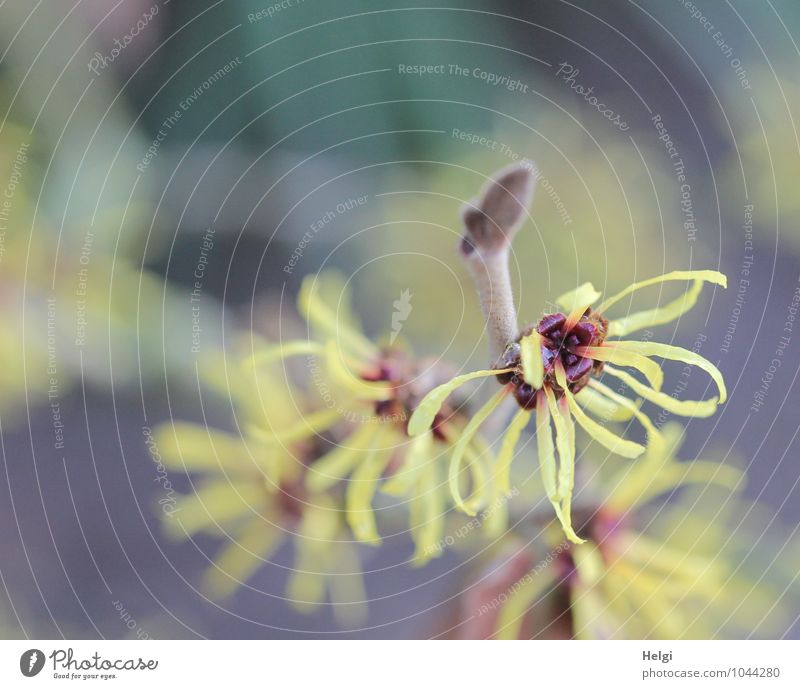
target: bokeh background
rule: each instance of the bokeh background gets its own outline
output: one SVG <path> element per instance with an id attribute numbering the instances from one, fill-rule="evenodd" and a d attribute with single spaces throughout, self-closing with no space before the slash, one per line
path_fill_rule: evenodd
<path id="1" fill-rule="evenodd" d="M 759 538 L 776 544 L 763 569 L 780 567 L 800 516 L 797 379 L 800 368 L 800 323 L 791 328 L 800 283 L 800 5 L 793 0 L 610 1 L 414 0 L 322 2 L 318 0 L 71 0 L 59 3 L 8 0 L 0 5 L 0 409 L 3 467 L 0 483 L 0 628 L 5 636 L 51 638 L 189 638 L 432 637 L 458 615 L 459 597 L 471 575 L 470 559 L 451 551 L 421 570 L 404 566 L 409 544 L 364 553 L 370 620 L 356 631 L 338 628 L 329 609 L 301 616 L 282 599 L 291 559 L 288 545 L 231 599 L 211 602 L 196 587 L 216 542 L 171 542 L 160 530 L 157 503 L 164 485 L 145 443 L 147 429 L 174 418 L 229 426 L 224 400 L 207 401 L 199 381 L 204 355 L 225 349 L 237 331 L 250 329 L 274 337 L 302 331 L 290 313 L 302 277 L 333 266 L 352 278 L 355 306 L 370 335 L 390 329 L 394 302 L 406 289 L 414 296 L 402 334 L 418 352 L 484 368 L 487 355 L 478 303 L 456 254 L 459 210 L 494 171 L 515 160 L 533 160 L 539 173 L 531 218 L 516 240 L 512 273 L 521 311 L 534 319 L 548 300 L 587 279 L 604 291 L 677 268 L 715 268 L 729 275 L 728 291 L 715 290 L 668 335 L 720 365 L 732 396 L 715 418 L 688 423 L 684 456 L 710 455 L 747 466 L 747 497 L 762 501 L 767 516 Z M 618 117 L 604 116 L 574 85 L 588 89 Z M 768 378 L 781 338 L 786 338 L 777 374 Z M 171 475 L 175 490 L 187 490 L 186 476 Z M 775 633 L 797 639 L 796 623 Z M 415 74 L 414 65 L 438 67 Z"/>

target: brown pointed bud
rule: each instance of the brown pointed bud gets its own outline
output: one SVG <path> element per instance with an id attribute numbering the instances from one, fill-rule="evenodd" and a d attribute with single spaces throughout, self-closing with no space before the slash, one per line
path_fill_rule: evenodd
<path id="1" fill-rule="evenodd" d="M 503 250 L 510 244 L 525 218 L 533 196 L 534 186 L 533 167 L 528 163 L 511 165 L 501 170 L 485 185 L 479 198 L 462 208 L 462 217 L 465 228 L 465 239 L 471 249 L 484 254 Z"/>
<path id="2" fill-rule="evenodd" d="M 460 250 L 478 290 L 487 327 L 491 355 L 494 362 L 501 356 L 507 344 L 516 339 L 518 332 L 516 309 L 514 304 L 509 271 L 509 254 L 511 242 L 525 219 L 532 200 L 535 180 L 533 166 L 528 162 L 509 166 L 498 172 L 485 186 L 479 198 L 462 209 L 462 218 L 465 232 L 460 245 Z"/>

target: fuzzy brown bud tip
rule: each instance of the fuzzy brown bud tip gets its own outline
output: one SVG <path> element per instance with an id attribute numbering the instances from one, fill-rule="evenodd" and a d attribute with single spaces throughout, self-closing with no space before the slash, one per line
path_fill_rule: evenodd
<path id="1" fill-rule="evenodd" d="M 516 310 L 514 303 L 509 272 L 509 256 L 511 242 L 524 220 L 533 197 L 534 181 L 534 167 L 528 163 L 511 165 L 497 173 L 485 186 L 479 198 L 462 209 L 462 218 L 465 230 L 459 248 L 478 291 L 487 325 L 490 353 L 495 363 L 505 349 L 506 345 L 516 339 L 518 332 Z"/>
<path id="2" fill-rule="evenodd" d="M 533 167 L 528 163 L 511 165 L 497 173 L 485 186 L 479 198 L 462 209 L 462 217 L 465 229 L 465 234 L 461 247 L 462 253 L 469 256 L 476 250 L 482 254 L 500 251 L 508 247 L 525 218 L 533 196 L 534 184 Z"/>

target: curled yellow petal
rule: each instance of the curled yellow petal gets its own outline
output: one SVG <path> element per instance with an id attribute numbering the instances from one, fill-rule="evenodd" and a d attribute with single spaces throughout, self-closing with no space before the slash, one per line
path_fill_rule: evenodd
<path id="1" fill-rule="evenodd" d="M 709 270 L 697 270 L 693 271 L 675 271 L 659 276 L 634 283 L 630 285 L 618 293 L 605 300 L 596 310 L 602 313 L 604 313 L 613 305 L 631 293 L 648 286 L 670 281 L 683 281 L 698 280 L 718 285 L 727 288 L 727 279 L 725 275 L 717 271 Z"/>
<path id="2" fill-rule="evenodd" d="M 160 460 L 166 468 L 192 472 L 202 472 L 215 471 L 233 473 L 252 472 L 254 467 L 247 451 L 247 447 L 241 438 L 231 434 L 215 430 L 202 425 L 183 422 L 178 422 L 171 424 L 163 424 L 156 428 L 152 436 L 153 444 L 149 449 L 154 460 Z"/>
<path id="3" fill-rule="evenodd" d="M 310 466 L 306 478 L 306 486 L 313 492 L 323 492 L 349 474 L 365 455 L 365 450 L 370 447 L 381 429 L 376 425 L 366 424 L 359 427 L 338 446 L 328 452 Z"/>
<path id="4" fill-rule="evenodd" d="M 166 534 L 171 538 L 182 539 L 199 532 L 217 532 L 243 520 L 257 515 L 267 500 L 267 494 L 262 484 L 258 481 L 247 481 L 241 480 L 234 482 L 221 479 L 205 482 L 195 489 L 194 493 L 181 495 L 171 516 L 162 520 L 162 526 Z"/>
<path id="5" fill-rule="evenodd" d="M 367 595 L 360 569 L 358 549 L 351 543 L 343 541 L 330 543 L 327 549 L 325 559 L 330 574 L 328 581 L 329 596 L 333 607 L 333 614 L 340 627 L 351 628 L 365 624 L 367 616 Z"/>
<path id="6" fill-rule="evenodd" d="M 682 295 L 666 305 L 630 314 L 610 321 L 608 332 L 609 336 L 621 337 L 645 328 L 649 328 L 674 321 L 694 307 L 702 290 L 703 281 L 695 280 L 690 288 Z"/>
<path id="7" fill-rule="evenodd" d="M 593 414 L 607 421 L 622 422 L 630 420 L 633 416 L 633 411 L 622 405 L 608 399 L 599 393 L 591 387 L 588 386 L 575 395 L 577 401 Z M 591 380 L 590 385 L 595 381 Z"/>
<path id="8" fill-rule="evenodd" d="M 258 570 L 283 539 L 283 531 L 258 518 L 254 518 L 233 533 L 231 542 L 226 545 L 215 558 L 213 564 L 206 570 L 203 580 L 203 589 L 211 597 L 217 599 L 229 596 Z"/>
<path id="9" fill-rule="evenodd" d="M 571 500 L 574 483 L 575 457 L 575 448 L 574 427 L 563 397 L 561 402 L 556 402 L 555 397 L 549 386 L 545 386 L 544 389 L 549 410 L 554 422 L 556 433 L 556 445 L 558 449 L 559 459 L 556 493 L 555 499 L 550 499 L 556 514 L 568 539 L 572 542 L 578 544 L 586 542 L 575 533 L 571 523 Z M 546 452 L 552 453 L 552 449 L 544 448 Z M 544 460 L 550 465 L 548 456 Z M 543 437 L 549 433 L 549 426 Z"/>
<path id="10" fill-rule="evenodd" d="M 294 341 L 282 342 L 259 348 L 259 350 L 247 358 L 241 363 L 245 371 L 271 365 L 290 357 L 306 354 L 317 354 L 321 353 L 323 349 L 321 344 L 317 342 L 299 340 L 301 341 Z"/>
<path id="11" fill-rule="evenodd" d="M 410 506 L 410 525 L 415 545 L 413 560 L 414 566 L 422 566 L 441 551 L 440 543 L 444 526 L 444 517 L 445 503 L 443 493 L 443 486 L 439 474 L 438 466 L 436 460 L 431 460 L 422 468 L 422 475 Z"/>
<path id="12" fill-rule="evenodd" d="M 617 342 L 610 342 L 600 346 L 580 347 L 574 350 L 578 355 L 596 360 L 634 368 L 643 374 L 653 389 L 660 390 L 663 383 L 663 372 L 657 362 L 651 360 L 643 355 L 625 348 Z"/>
<path id="13" fill-rule="evenodd" d="M 628 458 L 635 458 L 642 454 L 645 449 L 642 445 L 622 438 L 602 426 L 587 416 L 575 400 L 574 395 L 568 390 L 566 377 L 562 366 L 559 361 L 555 366 L 557 382 L 563 387 L 566 400 L 570 411 L 578 423 L 590 436 L 612 452 Z"/>
<path id="14" fill-rule="evenodd" d="M 464 500 L 464 505 L 468 514 L 474 515 L 489 503 L 488 496 L 489 474 L 486 459 L 481 451 L 479 451 L 472 445 L 468 445 L 465 454 L 466 462 L 471 490 L 471 495 Z"/>
<path id="15" fill-rule="evenodd" d="M 325 361 L 333 382 L 359 399 L 379 401 L 389 399 L 392 394 L 392 388 L 388 383 L 367 381 L 355 375 L 344 362 L 340 351 L 336 343 L 331 340 L 325 346 Z"/>
<path id="16" fill-rule="evenodd" d="M 563 497 L 563 487 L 561 481 L 561 474 L 564 463 L 571 459 L 574 464 L 574 455 L 570 452 L 569 437 L 570 435 L 568 425 L 571 424 L 571 419 L 565 419 L 560 410 L 558 404 L 552 391 L 548 385 L 544 388 L 550 414 L 553 420 L 555 428 L 556 447 L 558 451 L 559 461 L 559 470 L 557 480 L 556 498 L 560 502 Z"/>
<path id="17" fill-rule="evenodd" d="M 453 448 L 449 466 L 448 479 L 451 494 L 457 507 L 471 516 L 476 515 L 476 510 L 467 506 L 461 495 L 459 484 L 459 478 L 464 457 L 469 445 L 479 428 L 486 419 L 499 405 L 507 393 L 507 388 L 501 388 L 494 396 L 475 413 L 459 436 Z"/>
<path id="18" fill-rule="evenodd" d="M 500 370 L 482 370 L 458 376 L 432 390 L 422 399 L 410 418 L 408 425 L 408 434 L 415 437 L 431 429 L 436 416 L 447 398 L 458 388 L 472 380 L 512 371 L 514 369 L 502 369 Z"/>
<path id="19" fill-rule="evenodd" d="M 378 533 L 372 501 L 378 486 L 379 481 L 391 457 L 391 453 L 388 449 L 376 447 L 373 444 L 350 477 L 346 493 L 346 519 L 356 538 L 360 541 L 374 545 L 380 544 L 381 539 Z"/>
<path id="20" fill-rule="evenodd" d="M 605 565 L 601 554 L 598 548 L 593 544 L 578 547 L 572 550 L 572 554 L 574 563 L 580 577 L 581 583 L 587 586 L 595 586 L 602 578 L 605 571 Z"/>
<path id="21" fill-rule="evenodd" d="M 566 396 L 572 414 L 578 423 L 590 436 L 612 452 L 621 456 L 632 458 L 638 457 L 645 451 L 645 447 L 638 443 L 624 439 L 605 428 L 587 416 L 575 400 L 573 395 L 567 391 Z"/>
<path id="22" fill-rule="evenodd" d="M 666 449 L 666 442 L 661 432 L 657 429 L 648 416 L 641 411 L 637 402 L 626 398 L 597 380 L 590 380 L 589 386 L 575 396 L 579 398 L 588 391 L 596 391 L 616 405 L 625 410 L 632 416 L 636 418 L 646 431 L 648 440 L 647 456 L 662 454 Z"/>
<path id="23" fill-rule="evenodd" d="M 550 415 L 546 395 L 538 394 L 536 408 L 536 429 L 537 451 L 542 482 L 548 499 L 555 504 L 558 504 L 557 483 L 557 466 L 550 422 Z"/>
<path id="24" fill-rule="evenodd" d="M 340 544 L 335 542 L 339 526 L 334 503 L 319 495 L 317 504 L 309 503 L 304 508 L 303 515 L 294 538 L 295 558 L 293 569 L 287 583 L 287 595 L 293 607 L 304 613 L 312 611 L 325 597 L 327 577 L 330 571 L 331 551 L 335 551 Z"/>
<path id="25" fill-rule="evenodd" d="M 727 400 L 727 392 L 723 377 L 719 369 L 706 359 L 695 352 L 679 347 L 662 343 L 634 341 L 616 341 L 614 345 L 623 349 L 647 356 L 656 356 L 666 359 L 678 361 L 701 368 L 710 376 L 717 386 L 719 393 L 719 405 Z"/>
<path id="26" fill-rule="evenodd" d="M 318 331 L 320 339 L 334 341 L 342 350 L 359 359 L 373 359 L 379 354 L 378 349 L 361 333 L 349 305 L 349 294 L 344 285 L 344 281 L 336 273 L 328 272 L 317 276 L 310 275 L 304 279 L 298 297 L 298 310 L 311 326 Z M 334 299 L 338 299 L 338 303 L 332 303 Z"/>
<path id="27" fill-rule="evenodd" d="M 500 450 L 497 457 L 497 480 L 501 491 L 506 492 L 510 492 L 510 472 L 515 450 L 522 431 L 527 424 L 530 418 L 530 412 L 522 408 L 513 418 L 504 434 Z"/>
<path id="28" fill-rule="evenodd" d="M 434 442 L 433 433 L 429 431 L 411 439 L 409 446 L 405 454 L 405 461 L 385 483 L 381 488 L 381 492 L 397 497 L 407 494 L 417 482 L 421 473 L 428 461 L 435 461 L 432 453 Z"/>
<path id="29" fill-rule="evenodd" d="M 529 335 L 527 335 L 520 340 L 520 354 L 524 380 L 535 389 L 540 389 L 542 387 L 544 375 L 544 368 L 541 350 L 541 335 L 534 329 Z"/>
<path id="30" fill-rule="evenodd" d="M 570 314 L 579 310 L 581 314 L 590 306 L 596 302 L 602 294 L 596 290 L 591 282 L 586 282 L 578 287 L 563 294 L 556 299 L 556 303 L 563 309 L 566 314 Z"/>
<path id="31" fill-rule="evenodd" d="M 675 414 L 690 417 L 704 418 L 714 414 L 718 406 L 717 397 L 702 401 L 679 400 L 665 393 L 656 391 L 643 384 L 625 371 L 607 365 L 603 371 L 620 379 L 636 393 L 645 399 Z"/>
<path id="32" fill-rule="evenodd" d="M 670 493 L 681 487 L 693 484 L 705 486 L 710 485 L 716 485 L 732 492 L 744 488 L 745 474 L 739 469 L 728 465 L 712 462 L 695 460 L 687 462 L 681 462 L 673 461 L 662 467 L 656 475 L 652 476 L 646 487 L 635 496 L 625 494 L 621 491 L 612 495 L 613 504 L 641 504 L 659 496 L 668 497 Z"/>
<path id="33" fill-rule="evenodd" d="M 588 282 L 575 289 L 560 296 L 555 302 L 565 310 L 567 318 L 564 328 L 567 332 L 573 328 L 578 322 L 588 307 L 594 303 L 602 295 L 594 289 L 593 284 Z"/>
<path id="34" fill-rule="evenodd" d="M 247 432 L 266 442 L 289 444 L 317 435 L 331 427 L 341 417 L 340 410 L 335 409 L 324 409 L 301 416 L 299 420 L 294 423 L 280 428 L 276 427 L 264 428 L 254 425 L 248 425 Z"/>

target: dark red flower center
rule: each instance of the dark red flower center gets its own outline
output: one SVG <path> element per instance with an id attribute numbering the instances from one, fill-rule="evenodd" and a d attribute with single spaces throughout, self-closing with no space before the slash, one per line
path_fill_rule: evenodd
<path id="1" fill-rule="evenodd" d="M 443 362 L 426 359 L 416 362 L 403 351 L 391 348 L 381 351 L 381 358 L 373 370 L 362 374 L 362 379 L 371 382 L 385 382 L 391 385 L 391 398 L 384 400 L 376 401 L 374 405 L 375 422 L 383 423 L 396 423 L 405 429 L 411 416 L 419 403 L 428 392 L 440 384 L 448 381 L 454 374 L 453 368 Z M 432 425 L 433 434 L 437 440 L 446 441 L 445 426 L 456 415 L 461 415 L 464 402 L 455 395 L 446 401 L 436 416 Z"/>
<path id="2" fill-rule="evenodd" d="M 597 313 L 588 308 L 578 321 L 570 327 L 566 314 L 556 313 L 545 315 L 534 328 L 541 336 L 541 353 L 544 370 L 544 385 L 549 386 L 558 398 L 564 391 L 556 378 L 556 361 L 563 366 L 570 393 L 578 393 L 588 382 L 590 377 L 602 371 L 603 363 L 577 353 L 582 347 L 599 346 L 606 338 L 608 322 Z M 498 366 L 502 368 L 511 368 L 515 370 L 497 376 L 502 384 L 513 384 L 515 397 L 522 408 L 534 409 L 537 390 L 523 380 L 519 340 L 533 332 L 533 326 L 522 332 L 519 339 L 508 346 Z"/>

